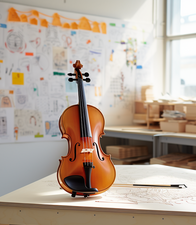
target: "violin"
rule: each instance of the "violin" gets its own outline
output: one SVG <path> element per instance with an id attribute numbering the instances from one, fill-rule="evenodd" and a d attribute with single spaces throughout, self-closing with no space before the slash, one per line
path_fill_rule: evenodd
<path id="1" fill-rule="evenodd" d="M 57 179 L 61 187 L 73 197 L 77 195 L 81 195 L 85 197 L 102 193 L 108 190 L 115 180 L 116 174 L 115 168 L 111 160 L 111 156 L 104 153 L 100 145 L 100 138 L 104 133 L 104 118 L 100 110 L 93 106 L 86 104 L 86 101 L 83 81 L 90 82 L 90 78 L 83 79 L 83 76 L 88 77 L 88 73 L 82 74 L 80 70 L 83 66 L 78 59 L 73 66 L 75 69 L 74 74 L 70 73 L 67 75 L 71 76 L 75 76 L 75 78 L 68 78 L 70 82 L 76 81 L 78 88 L 78 96 L 79 102 L 77 105 L 73 105 L 67 108 L 62 114 L 59 120 L 59 127 L 63 138 L 67 139 L 68 143 L 68 152 L 66 156 L 62 156 L 60 162 L 57 172 Z"/>

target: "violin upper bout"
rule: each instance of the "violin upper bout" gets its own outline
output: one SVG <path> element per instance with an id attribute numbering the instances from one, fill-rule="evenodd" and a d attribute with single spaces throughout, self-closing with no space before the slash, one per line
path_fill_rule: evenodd
<path id="1" fill-rule="evenodd" d="M 69 139 L 69 136 L 68 135 L 64 133 L 64 135 L 63 133 L 61 138 L 64 139 L 62 138 Z"/>

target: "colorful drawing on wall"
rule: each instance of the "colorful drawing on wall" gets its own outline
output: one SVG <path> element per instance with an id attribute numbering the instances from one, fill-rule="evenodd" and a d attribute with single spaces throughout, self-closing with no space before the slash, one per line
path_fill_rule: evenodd
<path id="1" fill-rule="evenodd" d="M 48 135 L 53 136 L 51 137 L 59 136 L 60 134 L 59 126 L 58 124 L 58 120 L 53 120 L 51 121 L 45 121 L 45 134 Z"/>
<path id="2" fill-rule="evenodd" d="M 99 23 L 96 21 L 92 21 L 85 17 L 82 17 L 79 19 L 68 18 L 58 14 L 59 13 L 54 13 L 52 16 L 44 14 L 36 10 L 32 10 L 25 12 L 20 11 L 12 7 L 13 8 L 9 8 L 8 12 L 8 22 L 28 22 L 31 24 L 36 25 L 40 24 L 39 25 L 47 28 L 49 27 L 48 25 L 49 23 L 47 19 L 51 20 L 52 18 L 52 25 L 55 26 L 61 27 L 65 29 L 77 29 L 88 30 L 93 32 L 106 34 L 107 32 L 107 26 L 105 22 L 101 22 Z M 70 23 L 61 21 L 70 20 L 75 21 Z M 77 21 L 78 23 L 75 22 Z"/>
<path id="3" fill-rule="evenodd" d="M 0 109 L 0 143 L 4 143 L 12 141 L 13 135 L 12 131 L 14 130 L 12 130 L 13 124 L 13 109 L 11 108 L 2 108 L 4 109 Z"/>
<path id="4" fill-rule="evenodd" d="M 7 135 L 7 117 L 3 116 L 0 116 L 0 136 L 5 135 Z"/>
<path id="5" fill-rule="evenodd" d="M 74 104 L 78 104 L 77 89 L 77 82 L 68 82 L 67 73 L 73 72 L 73 63 L 79 58 L 83 64 L 82 73 L 87 71 L 92 82 L 84 84 L 88 104 L 91 104 L 105 111 L 107 116 L 111 112 L 113 116 L 109 118 L 109 123 L 116 119 L 117 115 L 122 115 L 118 122 L 126 123 L 126 119 L 124 115 L 131 114 L 129 109 L 124 107 L 128 104 L 133 104 L 133 99 L 129 96 L 134 94 L 135 89 L 130 87 L 134 86 L 139 76 L 138 71 L 140 67 L 140 74 L 146 67 L 140 63 L 146 61 L 146 52 L 149 45 L 144 43 L 148 39 L 149 31 L 144 33 L 142 28 L 147 26 L 142 24 L 140 31 L 133 29 L 133 22 L 128 22 L 95 16 L 84 16 L 80 14 L 68 12 L 56 12 L 52 10 L 41 8 L 34 9 L 28 6 L 11 5 L 16 8 L 11 8 L 9 3 L 0 3 L 0 8 L 5 10 L 1 10 L 0 14 L 0 89 L 8 89 L 13 88 L 14 94 L 6 93 L 0 94 L 0 111 L 3 110 L 11 116 L 6 116 L 7 120 L 8 134 L 8 141 L 36 141 L 34 137 L 42 137 L 48 140 L 54 136 L 59 132 L 55 124 L 62 112 L 69 106 Z M 36 113 L 30 113 L 31 112 L 39 112 L 43 119 L 40 125 L 44 128 L 36 131 L 37 123 Z M 23 110 L 25 113 L 19 116 L 19 120 L 14 124 L 14 106 L 16 110 Z M 26 130 L 22 127 L 21 123 L 27 123 L 29 128 Z M 31 114 L 31 124 L 22 119 L 29 118 L 29 114 Z M 132 82 L 128 82 L 130 77 L 133 77 Z M 127 118 L 131 124 L 131 116 Z M 141 76 L 146 77 L 147 72 Z M 0 115 L 2 118 L 6 115 Z M 124 76 L 121 76 L 121 71 Z"/>
<path id="6" fill-rule="evenodd" d="M 62 71 L 67 70 L 67 49 L 62 47 L 53 47 L 53 70 Z"/>
<path id="7" fill-rule="evenodd" d="M 5 96 L 1 98 L 1 107 L 3 108 L 12 107 L 11 101 L 9 97 L 10 96 Z"/>
<path id="8" fill-rule="evenodd" d="M 103 88 L 99 87 L 95 87 L 95 95 L 96 97 L 100 96 L 98 97 L 102 96 L 102 93 L 101 89 Z"/>
<path id="9" fill-rule="evenodd" d="M 19 53 L 23 53 L 27 46 L 25 42 L 24 43 L 24 39 L 22 33 L 18 31 L 15 31 L 12 29 L 8 31 L 8 34 L 6 39 L 5 46 L 11 53 L 15 53 L 17 52 Z"/>
<path id="10" fill-rule="evenodd" d="M 39 112 L 35 110 L 27 110 L 15 109 L 14 112 L 14 123 L 16 128 L 17 126 L 18 130 L 18 137 L 23 136 L 34 136 L 39 135 L 43 136 L 42 118 L 42 114 Z"/>
<path id="11" fill-rule="evenodd" d="M 11 90 L 0 90 L 0 108 L 10 108 L 15 106 L 14 103 L 14 97 L 13 93 L 15 93 Z"/>
<path id="12" fill-rule="evenodd" d="M 74 82 L 69 82 L 67 77 L 66 79 L 65 77 L 65 89 L 66 93 L 77 93 L 77 84 Z"/>
<path id="13" fill-rule="evenodd" d="M 64 33 L 62 36 L 63 44 L 64 42 L 64 47 L 71 47 L 72 42 L 72 38 L 68 36 L 67 37 Z"/>
<path id="14" fill-rule="evenodd" d="M 137 64 L 137 39 L 130 38 L 127 40 L 126 47 L 126 58 L 127 66 L 132 66 Z"/>
<path id="15" fill-rule="evenodd" d="M 40 53 L 38 53 L 34 58 L 33 56 L 32 63 L 33 65 L 37 66 L 40 70 L 42 72 L 46 71 L 49 67 L 49 62 L 47 58 L 44 54 Z"/>

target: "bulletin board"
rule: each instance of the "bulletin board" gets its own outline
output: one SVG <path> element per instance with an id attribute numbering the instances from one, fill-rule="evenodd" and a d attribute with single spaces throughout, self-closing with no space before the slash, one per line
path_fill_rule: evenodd
<path id="1" fill-rule="evenodd" d="M 75 82 L 68 82 L 68 73 L 73 72 L 73 64 L 76 60 L 80 60 L 83 65 L 82 72 L 88 72 L 90 76 L 91 82 L 85 84 L 86 99 L 88 104 L 93 105 L 101 110 L 105 118 L 107 125 L 127 125 L 132 123 L 133 109 L 134 100 L 140 98 L 139 94 L 141 86 L 152 84 L 153 73 L 152 68 L 152 58 L 150 53 L 153 40 L 153 29 L 152 25 L 80 14 L 12 4 L 10 3 L 0 3 L 0 143 L 7 142 L 21 142 L 51 140 L 60 140 L 61 135 L 59 130 L 58 123 L 59 118 L 64 110 L 71 105 L 78 103 L 77 86 Z"/>

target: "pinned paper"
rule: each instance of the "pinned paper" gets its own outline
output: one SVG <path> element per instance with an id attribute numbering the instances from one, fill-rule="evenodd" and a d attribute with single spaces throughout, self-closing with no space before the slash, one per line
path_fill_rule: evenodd
<path id="1" fill-rule="evenodd" d="M 12 84 L 15 85 L 24 85 L 24 73 L 17 72 L 13 72 L 12 75 Z"/>
<path id="2" fill-rule="evenodd" d="M 34 56 L 34 53 L 32 52 L 25 52 L 25 55 L 28 56 Z"/>

